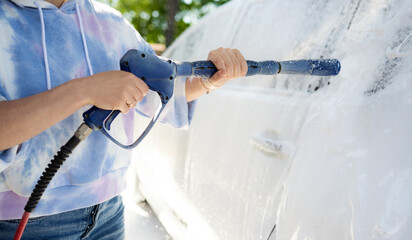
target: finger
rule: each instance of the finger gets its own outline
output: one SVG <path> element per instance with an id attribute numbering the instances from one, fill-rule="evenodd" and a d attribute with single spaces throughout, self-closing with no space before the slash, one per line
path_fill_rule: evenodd
<path id="1" fill-rule="evenodd" d="M 121 111 L 121 113 L 127 113 L 131 108 L 127 105 L 126 101 L 123 101 L 117 109 Z"/>
<path id="2" fill-rule="evenodd" d="M 148 85 L 142 80 L 136 77 L 135 86 L 139 89 L 140 93 L 144 96 L 143 97 L 148 93 L 149 89 Z"/>
<path id="3" fill-rule="evenodd" d="M 129 109 L 134 107 L 135 106 L 137 102 L 136 98 L 132 95 L 129 95 L 131 96 L 127 98 L 124 102 L 127 107 L 128 109 L 129 107 Z"/>
<path id="4" fill-rule="evenodd" d="M 245 76 L 246 75 L 248 70 L 248 66 L 246 60 L 243 55 L 242 55 L 238 49 L 235 49 L 235 54 L 241 65 L 241 76 Z"/>
<path id="5" fill-rule="evenodd" d="M 222 58 L 221 57 L 221 52 L 224 49 L 220 48 L 219 49 L 211 51 L 209 54 L 208 59 L 209 60 L 213 63 L 218 70 L 226 70 L 226 67 L 224 62 Z"/>
<path id="6" fill-rule="evenodd" d="M 134 101 L 134 105 L 138 104 L 137 103 L 142 101 L 145 95 L 137 86 L 135 86 L 132 93 L 133 95 Z"/>
<path id="7" fill-rule="evenodd" d="M 134 75 L 134 74 L 128 72 L 124 72 L 127 73 L 127 78 L 126 76 L 127 81 L 132 81 L 134 86 L 139 89 L 140 92 L 145 96 L 149 90 L 149 88 L 145 82 L 139 78 Z"/>
<path id="8" fill-rule="evenodd" d="M 120 101 L 121 104 L 125 103 L 126 106 L 130 109 L 135 107 L 138 102 L 142 101 L 144 97 L 141 91 L 134 85 L 130 86 L 128 86 L 125 90 L 124 94 L 121 96 L 123 96 Z"/>
<path id="9" fill-rule="evenodd" d="M 208 60 L 212 61 L 212 62 L 215 66 L 218 71 L 209 79 L 213 80 L 217 80 L 222 78 L 227 75 L 226 66 L 224 60 L 218 55 L 210 55 L 208 59 Z"/>
<path id="10" fill-rule="evenodd" d="M 229 55 L 233 64 L 233 74 L 232 78 L 237 78 L 241 76 L 241 64 L 239 60 L 236 55 L 234 50 L 231 50 Z"/>
<path id="11" fill-rule="evenodd" d="M 225 76 L 226 78 L 230 78 L 233 77 L 234 71 L 234 64 L 230 56 L 230 51 L 231 50 L 227 49 L 219 56 L 223 59 L 225 66 L 226 70 L 226 74 Z"/>
<path id="12" fill-rule="evenodd" d="M 138 102 L 142 100 L 143 98 L 142 94 L 138 88 L 133 84 L 124 87 L 120 96 L 119 94 L 119 102 L 121 106 L 126 105 L 128 109 L 129 108 L 133 108 L 136 104 Z"/>

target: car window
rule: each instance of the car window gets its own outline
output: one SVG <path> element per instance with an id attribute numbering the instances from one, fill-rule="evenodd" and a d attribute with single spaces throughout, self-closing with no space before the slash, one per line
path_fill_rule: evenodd
<path id="1" fill-rule="evenodd" d="M 234 21 L 234 18 L 237 18 L 236 9 L 230 8 L 227 6 L 220 7 L 217 13 L 213 12 L 204 18 L 194 26 L 190 28 L 185 32 L 174 42 L 172 46 L 167 49 L 163 56 L 179 61 L 189 61 L 206 60 L 210 50 L 227 45 L 228 41 L 224 39 L 229 39 L 233 34 L 233 28 L 231 24 L 226 24 Z"/>

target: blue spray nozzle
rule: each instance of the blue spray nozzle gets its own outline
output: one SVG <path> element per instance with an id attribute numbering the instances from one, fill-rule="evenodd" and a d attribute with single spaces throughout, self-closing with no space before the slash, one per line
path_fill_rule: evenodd
<path id="1" fill-rule="evenodd" d="M 339 74 L 341 66 L 339 61 L 335 59 L 318 59 L 314 60 L 299 60 L 287 61 L 279 62 L 280 66 L 280 73 L 287 74 L 298 74 L 318 76 L 335 76 Z"/>

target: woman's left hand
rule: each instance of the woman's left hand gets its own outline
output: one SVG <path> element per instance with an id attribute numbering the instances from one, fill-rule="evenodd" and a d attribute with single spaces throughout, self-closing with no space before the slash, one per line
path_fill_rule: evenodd
<path id="1" fill-rule="evenodd" d="M 248 67 L 245 59 L 238 49 L 234 49 L 224 48 L 219 48 L 209 52 L 208 60 L 212 61 L 218 71 L 214 75 L 208 79 L 194 78 L 190 81 L 186 81 L 186 99 L 188 102 L 192 101 L 196 99 L 205 93 L 208 93 L 217 89 L 224 85 L 227 82 L 232 79 L 241 77 L 245 76 L 248 70 Z"/>
<path id="2" fill-rule="evenodd" d="M 208 60 L 212 61 L 218 70 L 209 80 L 212 85 L 217 88 L 223 86 L 227 82 L 232 79 L 241 77 L 245 76 L 248 70 L 248 67 L 245 59 L 238 49 L 223 48 L 219 48 L 209 52 Z"/>

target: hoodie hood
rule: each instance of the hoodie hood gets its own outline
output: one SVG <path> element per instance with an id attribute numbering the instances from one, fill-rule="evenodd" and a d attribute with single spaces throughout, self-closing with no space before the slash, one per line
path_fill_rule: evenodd
<path id="1" fill-rule="evenodd" d="M 22 7 L 30 7 L 37 8 L 37 7 L 34 2 L 37 2 L 40 7 L 46 9 L 53 9 L 57 8 L 56 6 L 46 1 L 42 0 L 11 0 L 9 1 L 13 2 Z"/>
<path id="2" fill-rule="evenodd" d="M 56 10 L 60 9 L 56 7 L 56 6 L 51 3 L 44 0 L 8 0 L 23 8 L 27 7 L 28 8 L 39 8 L 46 10 Z M 60 10 L 66 13 L 74 13 L 76 10 L 76 4 L 79 0 L 68 0 L 61 6 Z"/>

